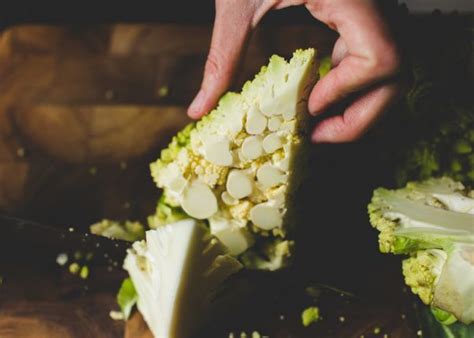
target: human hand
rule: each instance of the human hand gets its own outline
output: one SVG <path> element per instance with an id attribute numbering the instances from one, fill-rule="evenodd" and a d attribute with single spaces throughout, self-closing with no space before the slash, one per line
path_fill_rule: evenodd
<path id="1" fill-rule="evenodd" d="M 188 115 L 193 118 L 200 118 L 215 106 L 220 96 L 227 90 L 230 85 L 252 30 L 258 23 L 265 13 L 272 9 L 278 9 L 296 5 L 305 5 L 313 16 L 338 32 L 340 36 L 335 44 L 332 55 L 333 67 L 327 75 L 318 81 L 312 90 L 308 103 L 308 111 L 313 115 L 319 115 L 338 102 L 350 95 L 351 101 L 341 114 L 325 118 L 316 125 L 312 135 L 312 141 L 322 143 L 331 143 L 353 141 L 363 135 L 397 96 L 399 85 L 393 80 L 398 71 L 400 63 L 396 47 L 380 14 L 374 0 L 216 0 L 216 15 L 210 49 L 206 64 L 200 91 L 188 109 Z"/>

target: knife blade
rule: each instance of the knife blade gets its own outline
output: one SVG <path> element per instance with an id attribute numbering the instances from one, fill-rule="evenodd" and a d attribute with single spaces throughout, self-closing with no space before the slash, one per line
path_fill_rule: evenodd
<path id="1" fill-rule="evenodd" d="M 0 262 L 14 258 L 20 258 L 24 256 L 39 255 L 57 255 L 61 253 L 72 253 L 78 251 L 84 253 L 92 253 L 94 258 L 94 263 L 100 264 L 112 264 L 115 266 L 121 264 L 131 243 L 121 240 L 111 239 L 76 230 L 72 227 L 65 229 L 32 221 L 9 215 L 0 214 Z"/>

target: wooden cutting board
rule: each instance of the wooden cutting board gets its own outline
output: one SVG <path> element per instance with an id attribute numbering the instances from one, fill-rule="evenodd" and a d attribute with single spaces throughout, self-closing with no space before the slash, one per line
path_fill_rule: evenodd
<path id="1" fill-rule="evenodd" d="M 102 337 L 148 338 L 152 336 L 140 314 L 135 311 L 127 322 L 112 320 L 109 315 L 110 311 L 119 309 L 114 298 L 124 273 L 117 268 L 109 271 L 105 268 L 91 267 L 91 275 L 86 281 L 70 274 L 66 268 L 60 268 L 54 261 L 54 257 L 48 262 L 44 257 L 40 260 L 31 257 L 31 265 L 13 268 L 3 269 L 4 279 L 0 291 L 0 338 L 35 338 L 40 337 L 59 338 Z M 251 333 L 257 331 L 263 336 L 278 338 L 299 337 L 303 338 L 318 337 L 394 337 L 399 338 L 416 337 L 414 329 L 415 325 L 412 315 L 411 299 L 403 288 L 396 288 L 400 281 L 395 279 L 390 288 L 396 292 L 382 301 L 366 300 L 335 290 L 328 291 L 314 303 L 305 293 L 301 284 L 290 284 L 280 289 L 278 293 L 262 299 L 247 301 L 247 305 L 233 313 L 234 317 L 223 322 L 217 322 L 194 337 L 228 337 L 231 331 L 239 337 L 241 332 Z M 302 327 L 300 315 L 303 309 L 311 305 L 318 305 L 323 319 L 309 328 Z M 386 275 L 387 271 L 378 271 Z"/>

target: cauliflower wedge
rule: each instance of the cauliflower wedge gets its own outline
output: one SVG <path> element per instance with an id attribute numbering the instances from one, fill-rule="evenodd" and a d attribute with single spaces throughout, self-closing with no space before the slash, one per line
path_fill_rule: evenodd
<path id="1" fill-rule="evenodd" d="M 213 305 L 214 297 L 219 290 L 220 285 L 231 275 L 240 270 L 243 266 L 235 259 L 227 254 L 227 249 L 215 238 L 210 234 L 208 229 L 196 220 L 187 219 L 146 232 L 146 240 L 135 242 L 129 251 L 124 263 L 124 267 L 128 272 L 138 295 L 137 306 L 153 334 L 157 338 L 181 338 L 188 337 L 207 321 Z"/>
<path id="2" fill-rule="evenodd" d="M 305 162 L 305 150 L 309 137 L 305 137 L 308 130 L 307 97 L 316 80 L 317 72 L 314 49 L 296 50 L 289 62 L 278 56 L 272 56 L 267 66 L 263 67 L 253 80 L 246 83 L 240 93 L 228 93 L 221 98 L 217 107 L 200 121 L 187 127 L 175 136 L 169 146 L 161 152 L 160 158 L 151 165 L 152 176 L 158 187 L 163 189 L 163 197 L 160 201 L 156 214 L 149 219 L 150 227 L 155 228 L 186 215 L 195 219 L 204 220 L 213 235 L 229 248 L 231 254 L 240 257 L 247 268 L 274 270 L 286 266 L 293 246 L 289 235 L 290 223 L 294 224 L 297 214 L 295 210 L 294 195 L 304 176 Z"/>
<path id="3" fill-rule="evenodd" d="M 419 296 L 424 303 L 431 306 L 436 317 L 446 325 L 458 320 L 466 324 L 474 322 L 474 193 L 465 188 L 462 184 L 446 177 L 430 179 L 422 182 L 410 182 L 405 188 L 394 190 L 380 188 L 375 190 L 369 208 L 370 221 L 375 228 L 380 231 L 379 238 L 380 251 L 398 254 L 406 254 L 411 256 L 403 261 L 403 272 L 406 284 Z"/>

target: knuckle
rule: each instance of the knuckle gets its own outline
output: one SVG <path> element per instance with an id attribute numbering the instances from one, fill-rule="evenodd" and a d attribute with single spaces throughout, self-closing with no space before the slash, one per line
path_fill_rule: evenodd
<path id="1" fill-rule="evenodd" d="M 205 77 L 209 77 L 213 79 L 221 79 L 226 80 L 228 79 L 228 75 L 226 71 L 224 66 L 226 62 L 226 57 L 215 48 L 211 48 L 205 64 Z"/>
<path id="2" fill-rule="evenodd" d="M 391 45 L 386 47 L 381 57 L 381 63 L 383 63 L 386 75 L 390 76 L 394 75 L 399 71 L 400 65 L 400 59 L 399 54 L 395 46 Z"/>
<path id="3" fill-rule="evenodd" d="M 205 72 L 210 75 L 215 76 L 219 74 L 220 70 L 219 59 L 215 50 L 211 48 L 211 49 L 207 58 L 205 66 Z"/>
<path id="4" fill-rule="evenodd" d="M 372 52 L 367 65 L 368 71 L 373 72 L 377 77 L 384 78 L 390 77 L 394 75 L 399 71 L 400 65 L 400 58 L 397 50 L 395 46 L 391 44 L 382 46 Z"/>

